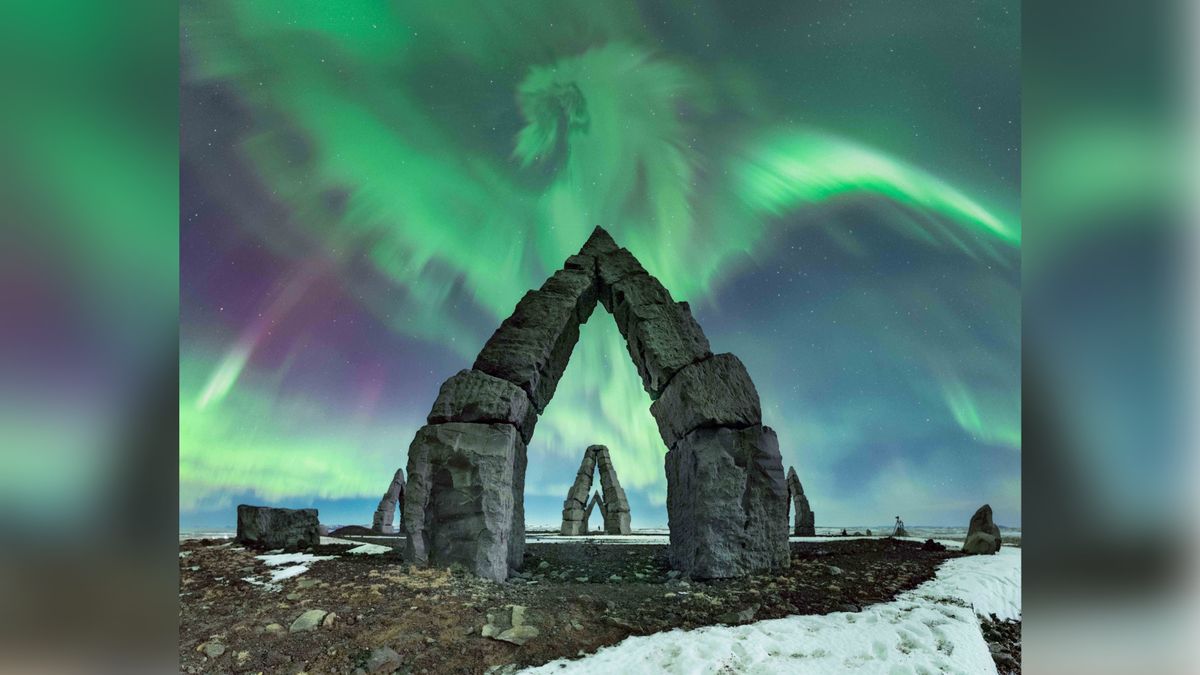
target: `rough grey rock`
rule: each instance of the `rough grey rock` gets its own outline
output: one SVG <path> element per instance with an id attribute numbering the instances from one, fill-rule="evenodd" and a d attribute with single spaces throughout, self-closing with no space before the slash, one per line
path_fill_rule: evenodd
<path id="1" fill-rule="evenodd" d="M 563 518 L 560 533 L 564 535 L 588 534 L 588 519 L 595 504 L 599 503 L 604 519 L 606 534 L 627 534 L 631 532 L 628 500 L 618 478 L 607 448 L 601 445 L 593 445 L 586 449 L 574 482 L 563 505 Z M 592 489 L 594 474 L 598 468 L 604 499 L 593 498 L 592 503 L 587 503 L 588 496 Z"/>
<path id="2" fill-rule="evenodd" d="M 589 524 L 591 514 L 595 506 L 599 506 L 603 522 L 607 522 L 607 517 L 606 508 L 602 498 L 600 492 L 596 490 L 583 513 L 582 520 L 580 527 L 584 533 L 590 532 Z M 564 527 L 568 524 L 564 521 Z"/>
<path id="3" fill-rule="evenodd" d="M 212 641 L 204 644 L 202 650 L 207 657 L 214 659 L 218 658 L 226 652 L 226 646 L 217 641 Z"/>
<path id="4" fill-rule="evenodd" d="M 761 605 L 753 604 L 739 611 L 729 612 L 718 617 L 717 622 L 729 625 L 734 625 L 746 623 L 751 621 L 759 609 Z"/>
<path id="5" fill-rule="evenodd" d="M 673 376 L 684 367 L 711 355 L 710 347 L 707 339 L 691 314 L 687 303 L 673 303 L 665 305 L 647 305 L 630 310 L 628 326 L 624 334 L 628 351 L 643 382 L 644 388 L 653 399 L 657 398 Z"/>
<path id="6" fill-rule="evenodd" d="M 537 628 L 525 622 L 525 607 L 518 605 L 510 605 L 501 610 L 487 612 L 488 622 L 481 630 L 482 636 L 523 646 L 528 640 L 538 636 L 540 632 Z"/>
<path id="7" fill-rule="evenodd" d="M 720 427 L 743 428 L 761 423 L 761 408 L 758 394 L 742 362 L 732 354 L 720 354 L 689 365 L 678 371 L 657 400 L 652 403 L 651 412 L 655 418 L 664 444 L 670 448 L 680 438 L 698 427 Z"/>
<path id="8" fill-rule="evenodd" d="M 293 621 L 289 628 L 289 632 L 294 633 L 315 630 L 320 624 L 328 612 L 320 609 L 311 609 L 304 612 Z"/>
<path id="9" fill-rule="evenodd" d="M 757 425 L 745 429 L 701 428 L 680 439 L 668 452 L 665 460 L 668 488 L 667 502 L 672 566 L 695 578 L 717 578 L 738 576 L 757 571 L 785 568 L 789 565 L 787 510 L 787 490 L 776 435 L 769 427 Z"/>
<path id="10" fill-rule="evenodd" d="M 580 324 L 587 320 L 599 300 L 613 314 L 650 398 L 658 400 L 680 371 L 712 357 L 709 344 L 685 303 L 676 303 L 667 290 L 599 226 L 581 249 L 537 290 L 528 292 L 480 351 L 472 370 L 461 372 L 444 385 L 430 417 L 410 446 L 402 523 L 408 558 L 416 563 L 459 564 L 488 579 L 503 580 L 522 564 L 524 542 L 523 497 L 526 450 L 537 417 L 552 397 L 578 337 Z M 787 491 L 774 433 L 761 425 L 758 398 L 741 363 L 724 355 L 680 379 L 683 384 L 656 408 L 661 433 L 672 445 L 667 457 L 673 562 L 698 578 L 729 576 L 787 565 Z M 602 452 L 588 452 L 563 506 L 563 534 L 580 534 L 591 508 L 600 504 L 607 533 L 629 532 L 629 506 L 605 448 Z M 587 503 L 596 466 L 601 468 L 602 498 Z M 528 409 L 523 411 L 514 387 L 528 397 Z M 689 378 L 704 394 L 687 391 Z"/>
<path id="11" fill-rule="evenodd" d="M 648 276 L 647 272 L 633 254 L 625 248 L 618 248 L 611 251 L 600 254 L 596 258 L 596 271 L 599 283 L 599 298 L 604 306 L 610 313 L 614 313 L 613 296 L 613 287 L 624 279 L 635 276 Z"/>
<path id="12" fill-rule="evenodd" d="M 604 520 L 605 532 L 609 534 L 630 534 L 630 507 L 625 492 L 620 484 L 607 447 L 600 445 L 595 447 L 597 468 L 604 497 L 602 512 Z"/>
<path id="13" fill-rule="evenodd" d="M 381 647 L 373 650 L 370 654 L 365 665 L 366 671 L 370 673 L 391 673 L 401 667 L 403 662 L 401 656 L 393 649 L 389 647 Z"/>
<path id="14" fill-rule="evenodd" d="M 790 499 L 790 505 L 795 504 L 795 514 L 794 531 L 795 536 L 815 536 L 815 516 L 804 493 L 803 488 L 794 467 L 789 467 L 787 475 L 787 482 Z M 870 535 L 869 529 L 866 534 Z"/>
<path id="15" fill-rule="evenodd" d="M 256 548 L 281 549 L 292 551 L 311 547 L 319 543 L 320 536 L 319 532 L 318 511 L 314 509 L 289 509 L 241 504 L 237 509 L 237 541 L 244 545 Z"/>
<path id="16" fill-rule="evenodd" d="M 985 504 L 974 513 L 970 521 L 966 539 L 963 546 L 962 551 L 969 554 L 993 554 L 998 552 L 1001 546 L 1001 534 L 999 528 L 993 523 L 993 514 L 990 505 Z"/>
<path id="17" fill-rule="evenodd" d="M 602 254 L 617 250 L 618 246 L 609 233 L 602 228 L 597 226 L 590 235 L 588 239 L 580 250 L 579 255 L 583 255 L 596 257 Z"/>
<path id="18" fill-rule="evenodd" d="M 525 442 L 531 439 L 537 420 L 537 412 L 524 390 L 509 381 L 475 370 L 464 369 L 445 381 L 440 388 L 438 396 L 427 418 L 428 423 L 435 424 L 451 422 L 496 423 L 511 424 L 519 429 Z"/>
<path id="19" fill-rule="evenodd" d="M 498 581 L 506 580 L 510 567 L 520 567 L 520 558 L 509 558 L 523 551 L 523 509 L 514 505 L 524 500 L 513 498 L 523 492 L 526 447 L 515 427 L 504 424 L 447 423 L 426 426 L 419 430 L 410 446 L 408 464 L 409 482 L 405 496 L 406 557 L 414 562 L 448 566 L 456 562 L 479 576 Z M 521 541 L 518 545 L 509 542 L 514 535 Z"/>
<path id="20" fill-rule="evenodd" d="M 674 303 L 672 296 L 662 284 L 652 276 L 644 272 L 627 276 L 609 286 L 608 302 L 604 304 L 613 316 L 619 328 L 623 334 L 627 331 L 631 317 L 631 313 L 638 308 L 653 305 L 666 305 Z"/>
<path id="21" fill-rule="evenodd" d="M 402 503 L 405 486 L 404 470 L 401 468 L 396 471 L 390 484 L 377 507 L 373 517 L 372 529 L 377 533 L 390 534 L 395 532 L 394 522 L 397 506 Z"/>
<path id="22" fill-rule="evenodd" d="M 539 290 L 528 292 L 517 305 L 512 315 L 505 320 L 484 346 L 473 365 L 474 369 L 508 381 L 522 388 L 529 396 L 537 412 L 542 412 L 552 396 L 578 338 L 580 324 L 586 321 L 596 305 L 595 275 L 584 270 L 564 270 L 557 271 Z"/>

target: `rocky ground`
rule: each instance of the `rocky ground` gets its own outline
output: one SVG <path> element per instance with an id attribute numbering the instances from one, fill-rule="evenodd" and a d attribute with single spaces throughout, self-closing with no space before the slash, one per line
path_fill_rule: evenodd
<path id="1" fill-rule="evenodd" d="M 1021 621 L 1005 620 L 1000 620 L 993 614 L 989 619 L 982 622 L 982 630 L 984 637 L 988 644 L 999 675 L 1021 675 Z"/>
<path id="2" fill-rule="evenodd" d="M 459 571 L 411 567 L 396 550 L 378 555 L 347 555 L 347 546 L 321 546 L 314 553 L 336 557 L 315 562 L 302 575 L 269 584 L 270 569 L 254 553 L 224 539 L 181 542 L 180 655 L 184 673 L 353 673 L 357 672 L 450 673 L 500 672 L 588 652 L 635 635 L 722 623 L 733 624 L 791 615 L 854 611 L 868 604 L 887 601 L 933 577 L 939 564 L 958 552 L 923 549 L 920 543 L 882 539 L 792 543 L 792 567 L 782 573 L 708 582 L 686 581 L 669 569 L 665 544 L 551 543 L 527 545 L 524 576 L 499 585 Z M 1020 622 L 988 621 L 984 630 L 1001 673 L 1020 672 Z"/>

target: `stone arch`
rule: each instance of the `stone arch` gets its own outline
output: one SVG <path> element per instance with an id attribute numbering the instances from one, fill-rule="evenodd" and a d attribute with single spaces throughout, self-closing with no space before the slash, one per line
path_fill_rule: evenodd
<path id="1" fill-rule="evenodd" d="M 583 247 L 538 289 L 527 292 L 481 350 L 471 369 L 461 371 L 444 382 L 427 420 L 410 445 L 403 525 L 410 560 L 446 566 L 457 561 L 484 578 L 502 580 L 522 564 L 524 545 L 523 490 L 527 447 L 538 418 L 553 394 L 584 324 L 598 302 L 613 316 L 652 403 L 651 410 L 668 451 L 665 461 L 672 566 L 697 578 L 727 577 L 788 566 L 787 488 L 775 432 L 762 424 L 759 397 L 741 361 L 731 354 L 714 355 L 687 302 L 675 302 L 668 291 L 602 229 L 597 227 Z"/>
<path id="2" fill-rule="evenodd" d="M 396 532 L 394 523 L 397 506 L 403 503 L 405 487 L 405 479 L 404 468 L 397 470 L 387 490 L 381 499 L 374 514 L 372 528 L 376 533 L 391 534 Z M 403 517 L 403 510 L 400 515 Z"/>
<path id="3" fill-rule="evenodd" d="M 811 510 L 809 503 L 804 493 L 803 488 L 794 467 L 789 467 L 787 475 L 787 483 L 790 500 L 789 509 L 793 503 L 795 508 L 794 536 L 815 536 L 815 515 Z"/>
<path id="4" fill-rule="evenodd" d="M 560 533 L 564 535 L 588 534 L 588 522 L 593 506 L 599 504 L 604 521 L 604 529 L 607 534 L 630 534 L 630 509 L 626 495 L 620 484 L 607 447 L 602 445 L 591 445 L 586 450 L 574 482 L 563 504 L 563 517 Z M 599 497 L 598 491 L 589 503 L 588 496 L 592 489 L 594 475 L 598 470 L 604 498 Z"/>

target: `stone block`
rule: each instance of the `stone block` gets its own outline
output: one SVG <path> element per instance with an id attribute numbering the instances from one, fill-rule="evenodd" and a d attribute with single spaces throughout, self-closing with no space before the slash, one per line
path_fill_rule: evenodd
<path id="1" fill-rule="evenodd" d="M 701 428 L 680 439 L 668 452 L 665 461 L 668 486 L 667 506 L 673 567 L 695 578 L 724 578 L 783 568 L 789 566 L 787 507 L 788 494 L 776 434 L 768 427 L 757 425 L 745 429 Z"/>
<path id="2" fill-rule="evenodd" d="M 673 446 L 678 439 L 697 428 L 721 426 L 735 428 L 745 427 L 761 423 L 761 410 L 759 396 L 742 362 L 732 354 L 720 354 L 699 362 L 688 365 L 675 374 L 658 399 L 651 404 L 651 413 L 655 417 L 662 439 L 667 447 Z"/>

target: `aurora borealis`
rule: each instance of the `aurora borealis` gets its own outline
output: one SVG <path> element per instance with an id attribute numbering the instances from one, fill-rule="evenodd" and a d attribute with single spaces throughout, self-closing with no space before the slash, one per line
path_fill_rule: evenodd
<path id="1" fill-rule="evenodd" d="M 717 352 L 734 352 L 744 361 L 762 396 L 764 421 L 777 429 L 785 465 L 795 465 L 821 526 L 887 523 L 899 512 L 909 524 L 963 524 L 978 505 L 990 501 L 1002 525 L 1020 525 L 1020 159 L 1019 4 L 950 2 L 929 13 L 886 2 L 723 3 L 529 2 L 498 3 L 277 0 L 200 0 L 182 5 L 180 475 L 181 527 L 230 527 L 238 501 L 318 506 L 326 523 L 366 523 L 445 378 L 466 366 L 525 291 L 538 285 L 601 224 L 692 310 Z M 599 309 L 588 324 L 530 446 L 525 505 L 529 526 L 553 524 L 586 445 L 607 444 L 631 503 L 634 527 L 665 526 L 663 448 L 644 392 L 611 317 Z"/>

